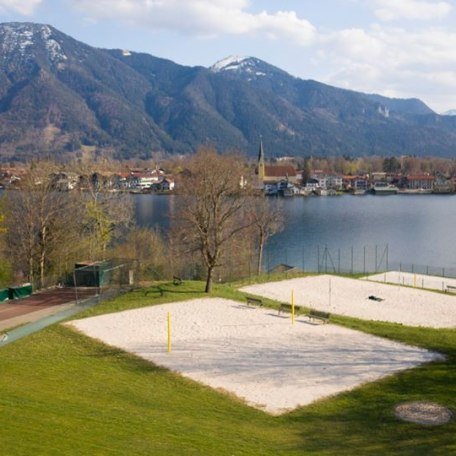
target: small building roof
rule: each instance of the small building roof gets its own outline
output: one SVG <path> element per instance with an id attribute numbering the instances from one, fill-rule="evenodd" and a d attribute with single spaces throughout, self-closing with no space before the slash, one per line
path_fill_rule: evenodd
<path id="1" fill-rule="evenodd" d="M 270 268 L 269 273 L 276 274 L 278 274 L 290 272 L 300 272 L 301 270 L 294 266 L 287 265 L 282 263 L 277 265 L 271 269 Z"/>
<path id="2" fill-rule="evenodd" d="M 297 174 L 296 170 L 293 166 L 287 165 L 266 165 L 265 168 L 265 176 L 270 177 L 295 176 Z"/>

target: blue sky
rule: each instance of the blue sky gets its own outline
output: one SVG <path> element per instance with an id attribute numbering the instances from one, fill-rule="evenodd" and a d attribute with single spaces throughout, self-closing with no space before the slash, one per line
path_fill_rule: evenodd
<path id="1" fill-rule="evenodd" d="M 0 0 L 0 22 L 21 21 L 48 23 L 77 39 L 97 47 L 126 49 L 144 52 L 172 60 L 179 64 L 208 66 L 229 55 L 255 56 L 304 79 L 313 79 L 340 87 L 394 97 L 418 97 L 439 113 L 456 107 L 456 0 L 285 0 L 281 2 L 266 0 Z"/>

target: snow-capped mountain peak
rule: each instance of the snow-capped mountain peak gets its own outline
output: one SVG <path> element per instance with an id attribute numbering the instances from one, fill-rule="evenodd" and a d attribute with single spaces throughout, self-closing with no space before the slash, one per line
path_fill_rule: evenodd
<path id="1" fill-rule="evenodd" d="M 219 61 L 209 68 L 213 73 L 221 73 L 227 76 L 242 79 L 249 82 L 255 81 L 272 80 L 277 80 L 284 77 L 290 78 L 290 75 L 283 71 L 255 57 L 230 56 Z"/>
<path id="2" fill-rule="evenodd" d="M 443 115 L 452 116 L 456 116 L 456 109 L 451 109 L 443 113 Z"/>
<path id="3" fill-rule="evenodd" d="M 8 24 L 2 24 L 0 31 L 1 42 L 0 47 L 4 54 L 17 55 L 27 59 L 30 55 L 30 51 L 40 43 L 44 44 L 49 60 L 55 63 L 57 63 L 68 59 L 60 44 L 55 38 L 54 30 L 50 26 L 46 25 L 27 23 L 12 23 Z"/>
<path id="4" fill-rule="evenodd" d="M 52 29 L 46 25 L 41 28 L 41 35 L 45 44 L 49 57 L 51 61 L 56 62 L 60 61 L 67 60 L 67 57 L 58 41 L 53 38 Z"/>
<path id="5" fill-rule="evenodd" d="M 251 59 L 251 57 L 239 56 L 229 56 L 217 62 L 209 68 L 214 72 L 238 70 L 245 66 L 246 60 Z"/>
<path id="6" fill-rule="evenodd" d="M 25 55 L 27 48 L 33 46 L 34 42 L 34 32 L 33 27 L 31 27 L 26 24 L 7 24 L 2 27 L 2 34 L 3 42 L 2 44 L 3 52 L 8 53 L 13 53 L 15 52 L 23 56 Z"/>

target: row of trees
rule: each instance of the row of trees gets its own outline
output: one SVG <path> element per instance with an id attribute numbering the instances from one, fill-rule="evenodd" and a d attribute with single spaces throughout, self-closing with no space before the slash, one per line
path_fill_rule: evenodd
<path id="1" fill-rule="evenodd" d="M 32 164 L 21 181 L 21 191 L 7 191 L 2 203 L 2 244 L 3 264 L 9 264 L 12 277 L 5 276 L 3 280 L 26 280 L 32 282 L 36 288 L 42 288 L 61 280 L 71 271 L 76 261 L 105 259 L 110 244 L 125 234 L 132 222 L 133 208 L 132 201 L 125 195 L 104 193 L 94 186 L 84 193 L 61 192 L 56 190 L 51 175 L 59 170 L 54 162 L 40 162 Z"/>
<path id="2" fill-rule="evenodd" d="M 214 149 L 203 149 L 183 163 L 179 181 L 180 194 L 170 232 L 165 236 L 158 231 L 135 227 L 134 222 L 134 202 L 129 194 L 105 192 L 94 183 L 84 192 L 56 192 L 50 175 L 58 171 L 58 166 L 50 161 L 31 165 L 21 184 L 21 191 L 7 191 L 1 206 L 0 250 L 3 257 L 0 280 L 26 280 L 41 288 L 55 283 L 71 273 L 75 262 L 83 260 L 101 260 L 114 257 L 138 260 L 140 276 L 145 279 L 167 278 L 177 274 L 206 279 L 206 291 L 210 292 L 216 269 L 226 277 L 234 270 L 241 274 L 246 266 L 260 272 L 264 246 L 270 236 L 281 229 L 283 223 L 279 202 L 268 202 L 263 196 L 257 195 L 251 185 L 241 183 L 255 181 L 250 168 L 241 157 L 217 154 Z M 87 168 L 80 173 L 88 173 Z"/>
<path id="3" fill-rule="evenodd" d="M 304 177 L 309 177 L 311 170 L 318 169 L 345 175 L 361 175 L 374 172 L 384 172 L 410 174 L 421 173 L 427 173 L 432 174 L 441 173 L 445 175 L 452 176 L 456 175 L 456 160 L 431 157 L 431 158 L 409 156 L 397 157 L 383 157 L 374 156 L 370 157 L 360 157 L 356 158 L 344 157 L 313 157 L 296 160 L 298 167 L 304 171 Z"/>
<path id="4" fill-rule="evenodd" d="M 278 201 L 269 201 L 254 192 L 252 166 L 239 156 L 219 155 L 214 149 L 203 149 L 193 156 L 177 160 L 174 166 L 180 192 L 170 232 L 165 235 L 158 231 L 135 227 L 134 222 L 134 202 L 129 194 L 107 192 L 96 182 L 88 182 L 87 192 L 56 192 L 51 176 L 62 168 L 52 162 L 32 163 L 21 183 L 21 190 L 9 190 L 0 203 L 0 282 L 29 281 L 39 288 L 48 286 L 62 280 L 72 272 L 75 262 L 83 260 L 101 260 L 112 257 L 138 260 L 140 276 L 146 279 L 161 279 L 178 275 L 206 279 L 206 292 L 211 290 L 214 275 L 233 278 L 248 274 L 253 270 L 260 274 L 264 247 L 269 237 L 281 229 L 283 222 Z M 430 171 L 453 172 L 454 161 L 434 159 L 396 158 L 362 158 L 354 160 L 340 157 L 333 159 L 309 159 L 302 163 L 304 169 L 329 169 L 346 174 L 383 169 L 387 171 Z M 66 166 L 82 175 L 90 175 L 94 171 L 92 163 L 76 162 Z M 113 166 L 109 160 L 105 166 Z"/>

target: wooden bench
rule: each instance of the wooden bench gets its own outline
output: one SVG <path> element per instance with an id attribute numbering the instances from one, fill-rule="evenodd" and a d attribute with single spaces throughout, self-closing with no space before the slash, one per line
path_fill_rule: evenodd
<path id="1" fill-rule="evenodd" d="M 180 277 L 176 276 L 173 276 L 173 284 L 176 285 L 180 285 L 184 282 L 183 281 Z"/>
<path id="2" fill-rule="evenodd" d="M 281 303 L 278 309 L 278 313 L 280 316 L 281 312 L 287 311 L 285 312 L 292 312 L 292 305 L 288 303 Z M 301 311 L 301 306 L 297 305 L 294 305 L 295 314 L 296 314 Z"/>
<path id="3" fill-rule="evenodd" d="M 246 297 L 246 301 L 248 306 L 252 305 L 263 306 L 263 303 L 261 299 L 250 297 Z"/>
<path id="4" fill-rule="evenodd" d="M 446 287 L 446 292 L 451 293 L 456 293 L 456 286 L 448 285 Z"/>
<path id="5" fill-rule="evenodd" d="M 308 316 L 309 320 L 313 320 L 314 319 L 322 321 L 323 323 L 327 323 L 329 321 L 330 317 L 330 313 L 322 311 L 311 309 L 313 310 L 310 310 L 307 316 Z"/>

